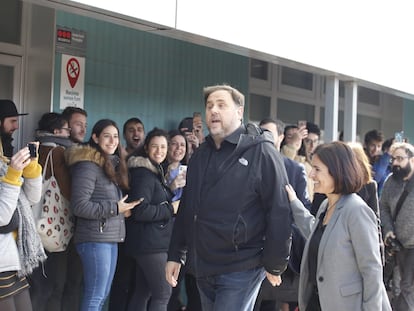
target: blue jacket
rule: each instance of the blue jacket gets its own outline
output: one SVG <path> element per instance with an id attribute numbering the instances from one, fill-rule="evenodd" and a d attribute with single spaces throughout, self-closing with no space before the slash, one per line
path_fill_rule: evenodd
<path id="1" fill-rule="evenodd" d="M 180 262 L 181 251 L 188 249 L 191 263 L 190 270 L 197 276 L 204 276 L 243 271 L 263 265 L 268 272 L 279 275 L 286 269 L 291 243 L 291 212 L 284 187 L 288 183 L 282 157 L 274 147 L 271 134 L 267 132 L 261 133 L 259 128 L 254 126 L 246 128 L 242 126 L 224 140 L 220 150 L 216 149 L 211 137 L 207 137 L 205 142 L 196 151 L 190 160 L 187 172 L 187 181 L 174 227 L 169 252 L 169 260 Z M 223 159 L 219 155 L 224 145 L 234 149 L 227 158 Z M 220 160 L 215 167 L 210 164 L 214 157 Z"/>

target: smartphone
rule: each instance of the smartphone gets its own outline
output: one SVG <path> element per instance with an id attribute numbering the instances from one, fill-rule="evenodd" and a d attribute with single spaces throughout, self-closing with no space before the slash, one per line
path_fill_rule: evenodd
<path id="1" fill-rule="evenodd" d="M 186 173 L 187 171 L 187 165 L 180 165 L 178 171 L 179 174 Z"/>
<path id="2" fill-rule="evenodd" d="M 193 119 L 191 118 L 187 118 L 189 119 L 186 119 L 182 122 L 181 127 L 182 128 L 186 128 L 185 132 L 192 132 L 193 130 Z"/>
<path id="3" fill-rule="evenodd" d="M 399 143 L 404 142 L 404 132 L 402 131 L 398 132 L 395 132 L 394 138 L 394 142 L 395 142 Z"/>
<path id="4" fill-rule="evenodd" d="M 32 143 L 31 143 L 27 144 L 27 145 L 29 149 L 30 154 L 30 158 L 37 158 L 37 148 L 36 144 Z"/>
<path id="5" fill-rule="evenodd" d="M 298 120 L 298 128 L 299 128 L 305 127 L 305 129 L 307 125 L 307 121 L 305 120 Z"/>

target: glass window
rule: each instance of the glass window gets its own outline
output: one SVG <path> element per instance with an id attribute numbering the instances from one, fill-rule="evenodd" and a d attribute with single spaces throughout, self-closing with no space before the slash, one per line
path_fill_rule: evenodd
<path id="1" fill-rule="evenodd" d="M 363 87 L 359 86 L 361 87 L 358 87 L 358 102 L 361 102 L 373 105 L 379 106 L 380 98 L 380 94 L 378 91 Z"/>
<path id="2" fill-rule="evenodd" d="M 0 7 L 0 42 L 3 42 L 13 44 L 20 45 L 21 21 L 21 17 L 22 5 L 21 1 L 17 0 L 1 0 Z"/>
<path id="3" fill-rule="evenodd" d="M 373 129 L 381 129 L 381 119 L 368 116 L 366 116 L 357 114 L 357 133 L 362 140 L 363 141 L 365 134 L 369 131 Z"/>
<path id="4" fill-rule="evenodd" d="M 252 78 L 254 78 L 262 80 L 268 80 L 268 69 L 269 67 L 267 62 L 255 59 L 251 59 L 250 62 L 250 74 Z"/>
<path id="5" fill-rule="evenodd" d="M 281 83 L 285 85 L 291 86 L 308 90 L 312 91 L 313 89 L 313 74 L 308 72 L 295 69 L 287 67 L 282 67 L 281 78 Z"/>
<path id="6" fill-rule="evenodd" d="M 266 96 L 254 94 L 250 94 L 249 115 L 250 113 L 249 119 L 253 121 L 259 121 L 265 118 L 270 116 L 271 106 L 271 98 Z"/>
<path id="7" fill-rule="evenodd" d="M 13 78 L 14 76 L 13 71 L 13 67 L 2 65 L 0 65 L 0 98 L 13 98 Z"/>
<path id="8" fill-rule="evenodd" d="M 315 107 L 311 105 L 282 99 L 279 98 L 277 106 L 277 118 L 281 120 L 287 124 L 297 124 L 297 120 L 306 120 L 314 123 L 314 113 Z"/>
<path id="9" fill-rule="evenodd" d="M 344 111 L 340 110 L 339 109 L 338 118 L 338 131 L 340 131 L 340 132 L 344 130 Z M 325 123 L 324 125 L 325 117 L 325 108 L 322 107 L 320 111 L 320 128 L 325 128 Z"/>

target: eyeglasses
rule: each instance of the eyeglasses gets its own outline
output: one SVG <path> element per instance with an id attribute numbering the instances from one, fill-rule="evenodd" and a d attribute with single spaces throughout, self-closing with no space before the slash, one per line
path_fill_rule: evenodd
<path id="1" fill-rule="evenodd" d="M 313 140 L 309 138 L 305 138 L 304 141 L 305 144 L 309 144 L 313 143 L 311 144 L 315 145 L 319 143 L 319 139 L 313 139 Z"/>
<path id="2" fill-rule="evenodd" d="M 65 131 L 71 132 L 71 128 L 61 128 L 63 130 L 67 130 Z"/>
<path id="3" fill-rule="evenodd" d="M 398 156 L 394 157 L 391 157 L 390 160 L 391 165 L 394 161 L 401 162 L 405 159 L 412 158 L 409 156 Z"/>

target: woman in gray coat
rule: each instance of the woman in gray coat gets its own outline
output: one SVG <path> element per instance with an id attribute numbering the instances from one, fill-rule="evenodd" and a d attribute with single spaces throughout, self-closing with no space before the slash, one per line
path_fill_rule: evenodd
<path id="1" fill-rule="evenodd" d="M 310 175 L 314 182 L 314 190 L 327 196 L 315 217 L 307 210 L 297 198 L 291 185 L 286 186 L 295 222 L 307 240 L 302 259 L 300 275 L 299 296 L 299 309 L 304 311 L 321 310 L 367 310 L 378 311 L 391 309 L 382 279 L 382 268 L 379 245 L 376 215 L 356 193 L 363 186 L 363 182 L 359 165 L 351 148 L 342 142 L 334 142 L 318 146 L 312 158 L 312 170 Z"/>

